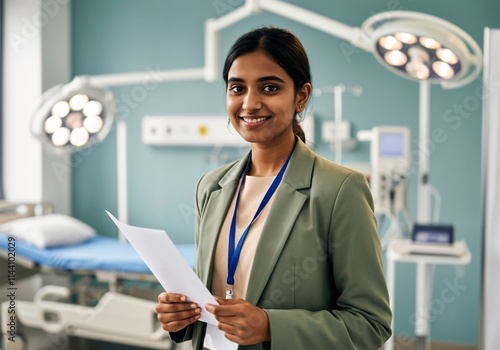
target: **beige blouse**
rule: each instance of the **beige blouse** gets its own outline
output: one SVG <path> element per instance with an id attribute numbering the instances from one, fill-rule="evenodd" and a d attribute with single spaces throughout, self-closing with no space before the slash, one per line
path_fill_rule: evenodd
<path id="1" fill-rule="evenodd" d="M 245 298 L 254 257 L 261 233 L 276 193 L 275 192 L 252 225 L 243 244 L 238 264 L 235 272 L 234 281 L 235 281 L 233 298 Z M 247 175 L 241 191 L 236 223 L 236 233 L 235 246 L 238 243 L 239 239 L 255 214 L 265 194 L 269 188 L 275 177 L 256 177 Z M 221 229 L 216 249 L 211 291 L 213 295 L 223 298 L 225 298 L 228 269 L 228 241 L 230 226 L 234 210 L 237 192 L 236 192 Z"/>

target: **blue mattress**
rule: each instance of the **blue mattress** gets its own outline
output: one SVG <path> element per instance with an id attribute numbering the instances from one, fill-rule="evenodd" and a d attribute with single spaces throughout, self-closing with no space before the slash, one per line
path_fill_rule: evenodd
<path id="1" fill-rule="evenodd" d="M 48 248 L 40 248 L 29 245 L 19 240 L 16 240 L 15 252 L 17 257 L 22 257 L 34 262 L 38 265 L 56 269 L 75 270 L 102 270 L 135 273 L 151 273 L 149 269 L 129 243 L 125 242 L 121 242 L 114 238 L 97 236 L 81 244 L 69 246 Z M 190 265 L 194 268 L 195 252 L 194 245 L 185 244 L 183 245 L 177 245 L 178 250 Z M 0 249 L 4 251 L 8 250 L 8 236 L 0 232 Z"/>

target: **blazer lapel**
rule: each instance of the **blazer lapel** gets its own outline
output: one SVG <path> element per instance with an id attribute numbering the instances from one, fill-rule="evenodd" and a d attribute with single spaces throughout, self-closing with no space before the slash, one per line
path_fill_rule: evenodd
<path id="1" fill-rule="evenodd" d="M 226 216 L 227 211 L 231 203 L 238 185 L 241 174 L 246 164 L 248 155 L 235 164 L 219 182 L 220 189 L 212 192 L 206 206 L 202 221 L 199 227 L 201 233 L 197 249 L 197 272 L 200 278 L 205 285 L 210 288 L 215 250 L 221 228 Z"/>
<path id="2" fill-rule="evenodd" d="M 298 190 L 310 187 L 315 155 L 312 153 L 302 141 L 298 140 L 295 150 L 281 184 L 277 192 L 270 211 L 267 218 L 255 255 L 249 282 L 249 286 L 246 297 L 246 300 L 254 304 L 257 304 L 278 259 L 288 238 L 295 221 L 308 197 L 307 195 L 300 192 Z"/>

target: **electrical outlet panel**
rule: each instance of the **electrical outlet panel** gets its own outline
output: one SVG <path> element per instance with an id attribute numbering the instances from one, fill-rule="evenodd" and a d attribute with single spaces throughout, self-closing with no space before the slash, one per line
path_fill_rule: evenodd
<path id="1" fill-rule="evenodd" d="M 335 129 L 336 125 L 335 126 L 335 121 L 324 121 L 322 124 L 322 141 L 331 143 L 335 142 L 335 133 L 336 133 Z M 346 121 L 342 121 L 340 130 L 341 140 L 347 140 L 351 138 L 351 126 L 350 122 Z"/>
<path id="2" fill-rule="evenodd" d="M 195 146 L 213 146 L 217 145 L 224 146 L 240 146 L 248 144 L 232 127 L 228 121 L 227 116 L 145 116 L 142 120 L 142 142 L 151 145 L 172 145 Z"/>

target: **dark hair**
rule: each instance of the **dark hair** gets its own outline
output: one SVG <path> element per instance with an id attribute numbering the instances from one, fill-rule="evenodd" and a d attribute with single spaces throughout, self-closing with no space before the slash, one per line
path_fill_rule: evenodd
<path id="1" fill-rule="evenodd" d="M 301 43 L 295 35 L 284 29 L 273 27 L 263 27 L 247 33 L 238 38 L 229 51 L 225 61 L 222 74 L 224 80 L 227 86 L 228 80 L 228 72 L 235 59 L 242 55 L 261 50 L 282 67 L 293 80 L 295 91 L 299 91 L 305 83 L 311 83 L 311 76 L 309 63 L 307 55 Z M 305 142 L 305 134 L 300 125 L 296 114 L 293 121 L 293 133 Z"/>

